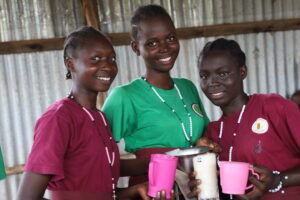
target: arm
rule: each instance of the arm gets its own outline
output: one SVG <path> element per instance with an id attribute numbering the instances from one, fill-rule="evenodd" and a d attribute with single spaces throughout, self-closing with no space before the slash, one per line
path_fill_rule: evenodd
<path id="1" fill-rule="evenodd" d="M 196 143 L 196 147 L 207 147 L 211 148 L 214 153 L 220 153 L 222 150 L 221 146 L 217 143 L 205 136 L 204 136 L 200 138 L 199 138 Z"/>
<path id="2" fill-rule="evenodd" d="M 120 165 L 121 171 L 121 176 L 133 176 L 147 174 L 148 172 L 148 167 L 150 159 L 121 159 Z"/>
<path id="3" fill-rule="evenodd" d="M 46 188 L 51 177 L 50 175 L 44 175 L 31 172 L 25 172 L 21 181 L 20 187 L 19 187 L 16 200 L 39 200 L 43 199 L 43 196 Z"/>
<path id="4" fill-rule="evenodd" d="M 300 184 L 300 166 L 295 167 L 282 172 L 279 174 L 273 174 L 272 171 L 264 167 L 257 166 L 253 166 L 254 171 L 258 173 L 259 173 L 260 177 L 258 181 L 254 176 L 253 178 L 253 176 L 249 178 L 250 182 L 254 185 L 254 187 L 251 191 L 244 195 L 239 196 L 240 199 L 247 200 L 255 200 L 260 198 L 261 197 L 271 189 L 274 189 L 278 187 L 280 183 L 281 180 L 282 184 L 282 188 L 284 191 L 284 188 L 292 186 L 299 186 Z M 289 177 L 286 180 L 285 177 Z"/>

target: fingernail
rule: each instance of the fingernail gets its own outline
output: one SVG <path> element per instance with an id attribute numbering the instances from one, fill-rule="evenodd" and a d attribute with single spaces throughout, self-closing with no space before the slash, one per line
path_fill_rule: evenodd
<path id="1" fill-rule="evenodd" d="M 157 193 L 156 197 L 159 198 L 160 198 L 160 191 L 158 192 Z"/>

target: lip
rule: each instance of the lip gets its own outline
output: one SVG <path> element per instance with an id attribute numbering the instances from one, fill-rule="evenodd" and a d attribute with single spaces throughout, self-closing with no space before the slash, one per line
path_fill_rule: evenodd
<path id="1" fill-rule="evenodd" d="M 109 84 L 112 82 L 113 78 L 110 76 L 100 75 L 102 76 L 96 76 L 96 79 L 102 82 L 102 83 Z"/>
<path id="2" fill-rule="evenodd" d="M 219 91 L 217 92 L 210 92 L 209 94 L 210 98 L 215 100 L 223 98 L 225 96 L 225 92 Z"/>
<path id="3" fill-rule="evenodd" d="M 158 59 L 158 62 L 162 64 L 169 64 L 173 63 L 173 58 L 170 54 L 169 56 L 165 56 L 161 58 Z"/>

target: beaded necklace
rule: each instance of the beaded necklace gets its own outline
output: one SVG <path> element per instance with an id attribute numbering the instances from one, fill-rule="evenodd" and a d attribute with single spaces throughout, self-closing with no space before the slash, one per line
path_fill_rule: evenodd
<path id="1" fill-rule="evenodd" d="M 71 94 L 67 97 L 72 100 L 79 105 L 82 109 L 89 117 L 93 123 L 94 126 L 96 130 L 99 134 L 101 136 L 102 140 L 101 140 L 105 148 L 106 155 L 111 172 L 112 178 L 112 198 L 115 200 L 117 196 L 116 195 L 116 190 L 115 192 L 116 186 L 116 181 L 114 176 L 112 167 L 113 167 L 115 159 L 115 152 L 113 143 L 112 136 L 109 136 L 110 143 L 112 151 L 111 153 L 111 157 L 109 151 L 108 146 L 99 128 L 96 123 L 94 118 L 90 112 L 84 107 L 76 101 L 75 97 Z M 98 112 L 106 128 L 108 128 L 107 122 L 106 121 L 103 115 L 99 110 Z"/>
<path id="2" fill-rule="evenodd" d="M 142 81 L 143 80 L 147 83 L 158 98 L 163 104 L 165 104 L 176 117 L 179 121 L 180 121 L 183 132 L 184 135 L 186 140 L 189 142 L 191 148 L 193 146 L 192 141 L 193 132 L 192 127 L 193 126 L 192 122 L 192 118 L 190 113 L 187 108 L 187 106 L 185 103 L 181 93 L 179 89 L 175 83 L 174 82 L 174 86 L 181 101 L 189 119 L 189 122 L 190 132 L 188 137 L 185 126 L 182 120 L 179 116 L 175 109 L 170 106 L 162 97 L 152 85 L 148 83 L 145 77 L 142 77 Z"/>
<path id="3" fill-rule="evenodd" d="M 233 134 L 234 137 L 236 137 L 238 130 L 239 125 L 242 119 L 246 106 L 247 105 L 243 105 L 242 109 L 239 115 L 235 130 Z M 219 140 L 221 140 L 223 132 L 223 127 L 224 123 L 225 122 L 221 121 L 220 125 Z M 232 154 L 233 148 L 233 144 L 231 144 L 229 151 L 229 161 L 232 161 Z"/>

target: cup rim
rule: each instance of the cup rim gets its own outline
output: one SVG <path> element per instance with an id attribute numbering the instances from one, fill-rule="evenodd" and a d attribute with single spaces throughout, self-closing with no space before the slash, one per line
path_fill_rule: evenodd
<path id="1" fill-rule="evenodd" d="M 169 155 L 164 154 L 160 154 L 156 153 L 155 154 L 151 154 L 151 158 L 162 159 L 175 160 L 179 159 L 177 157 Z"/>
<path id="2" fill-rule="evenodd" d="M 249 165 L 251 164 L 247 162 L 235 161 L 219 161 L 219 163 L 224 163 L 237 164 L 242 164 Z"/>

